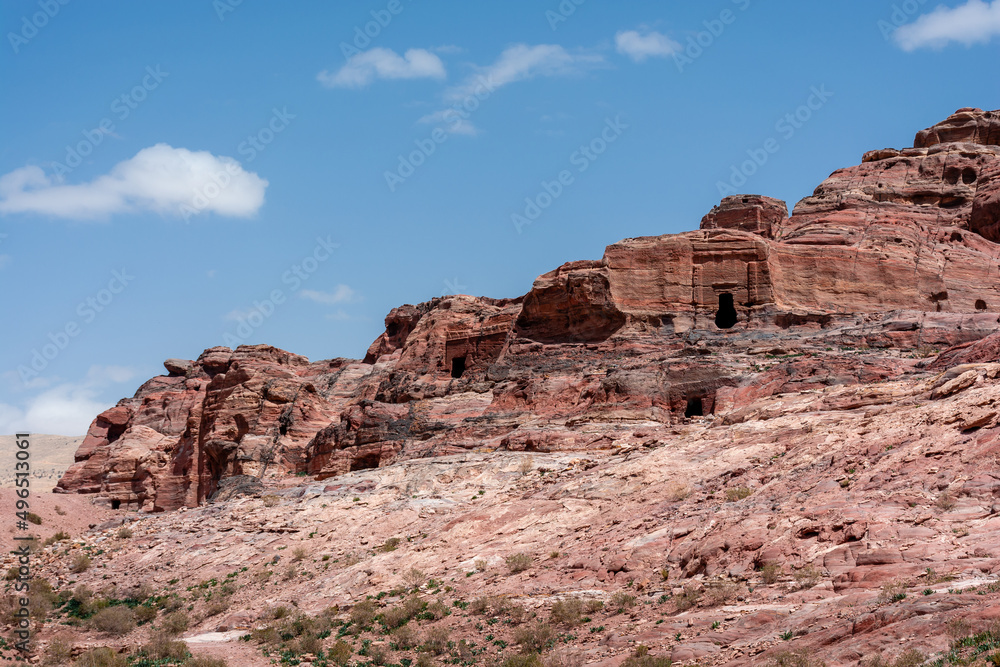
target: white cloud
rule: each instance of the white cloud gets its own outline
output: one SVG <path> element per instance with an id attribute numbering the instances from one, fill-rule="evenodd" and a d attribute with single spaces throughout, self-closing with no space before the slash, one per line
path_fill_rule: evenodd
<path id="1" fill-rule="evenodd" d="M 615 39 L 616 48 L 619 53 L 626 55 L 636 62 L 642 62 L 651 57 L 669 57 L 682 50 L 682 45 L 657 31 L 649 31 L 644 33 L 634 30 L 617 32 Z"/>
<path id="2" fill-rule="evenodd" d="M 440 110 L 424 116 L 419 119 L 418 122 L 428 124 L 448 124 L 447 130 L 454 134 L 460 134 L 470 136 L 474 136 L 478 134 L 478 130 L 473 123 L 450 109 L 446 110 Z"/>
<path id="3" fill-rule="evenodd" d="M 565 76 L 581 73 L 587 69 L 603 63 L 603 57 L 597 54 L 581 53 L 571 53 L 561 46 L 546 44 L 531 46 L 524 44 L 516 44 L 505 49 L 494 63 L 486 67 L 478 68 L 476 72 L 462 83 L 446 92 L 446 97 L 452 101 L 460 101 L 481 91 L 484 87 L 491 94 L 499 88 L 514 82 L 540 77 Z"/>
<path id="4" fill-rule="evenodd" d="M 334 73 L 324 70 L 317 75 L 317 79 L 325 86 L 332 87 L 362 88 L 368 85 L 375 79 L 408 79 L 427 78 L 444 79 L 446 75 L 444 64 L 436 54 L 424 49 L 409 49 L 401 56 L 387 48 L 374 48 L 368 51 L 352 56 L 344 66 Z"/>
<path id="5" fill-rule="evenodd" d="M 348 303 L 354 301 L 357 297 L 357 293 L 347 285 L 338 284 L 333 292 L 326 292 L 311 290 L 302 290 L 298 293 L 300 297 L 319 303 L 327 305 L 332 305 L 342 303 Z"/>
<path id="6" fill-rule="evenodd" d="M 578 75 L 590 69 L 604 64 L 603 56 L 592 53 L 567 51 L 563 46 L 546 44 L 538 45 L 515 44 L 504 50 L 495 62 L 487 66 L 474 68 L 474 72 L 459 84 L 451 87 L 444 92 L 445 101 L 452 106 L 423 116 L 418 122 L 444 125 L 447 132 L 472 136 L 478 134 L 478 130 L 468 118 L 469 108 L 476 109 L 481 102 L 506 85 L 539 77 L 550 77 Z"/>
<path id="7" fill-rule="evenodd" d="M 913 51 L 920 48 L 927 47 L 940 49 L 952 42 L 958 42 L 968 46 L 978 43 L 985 43 L 995 36 L 1000 35 L 1000 0 L 994 0 L 990 3 L 982 0 L 969 0 L 965 4 L 952 8 L 940 5 L 933 11 L 920 17 L 915 21 L 896 30 L 893 37 L 897 45 L 905 51 Z"/>
<path id="8" fill-rule="evenodd" d="M 202 151 L 195 152 L 162 143 L 140 151 L 132 158 L 116 164 L 108 174 L 100 176 L 88 183 L 68 185 L 52 181 L 37 165 L 20 168 L 0 177 L 0 213 L 35 213 L 65 218 L 86 219 L 102 218 L 119 213 L 150 211 L 166 215 L 188 215 L 211 211 L 223 216 L 247 217 L 256 213 L 264 203 L 264 195 L 268 182 L 252 172 L 246 172 L 236 160 Z"/>
<path id="9" fill-rule="evenodd" d="M 114 366 L 92 366 L 83 381 L 77 383 L 67 382 L 41 392 L 28 400 L 20 407 L 0 402 L 0 434 L 12 434 L 16 432 L 27 432 L 73 436 L 85 434 L 90 424 L 97 415 L 115 404 L 100 399 L 101 389 L 110 384 L 119 384 L 130 381 L 135 375 L 133 369 Z"/>

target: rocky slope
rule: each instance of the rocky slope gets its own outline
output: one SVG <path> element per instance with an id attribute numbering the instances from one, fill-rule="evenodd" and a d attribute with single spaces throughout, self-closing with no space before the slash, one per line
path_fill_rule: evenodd
<path id="1" fill-rule="evenodd" d="M 629 421 L 652 420 L 664 429 L 694 412 L 722 414 L 744 408 L 747 399 L 810 385 L 841 384 L 895 376 L 906 368 L 891 352 L 973 342 L 999 329 L 998 218 L 1000 214 L 1000 113 L 965 109 L 918 135 L 913 149 L 870 151 L 859 166 L 837 171 L 787 217 L 784 202 L 760 196 L 729 197 L 707 215 L 697 232 L 626 240 L 609 247 L 601 261 L 572 262 L 540 277 L 526 296 L 511 301 L 457 296 L 395 309 L 363 361 L 338 360 L 315 362 L 269 347 L 211 348 L 195 361 L 167 360 L 168 375 L 149 380 L 137 393 L 97 418 L 57 491 L 97 494 L 112 506 L 157 511 L 196 506 L 215 492 L 221 480 L 234 475 L 259 475 L 269 464 L 282 473 L 307 472 L 322 478 L 405 459 L 481 448 L 538 451 L 603 449 L 633 434 Z M 761 375 L 728 354 L 768 345 L 806 351 L 841 345 L 865 345 L 885 350 L 890 358 L 856 366 L 852 357 L 804 357 L 784 376 Z"/>
<path id="2" fill-rule="evenodd" d="M 238 632 L 191 645 L 205 651 L 243 650 L 240 664 L 258 664 L 259 649 L 213 642 L 276 623 L 271 610 L 282 603 L 333 619 L 372 594 L 388 614 L 413 567 L 440 585 L 419 589 L 425 603 L 441 597 L 455 613 L 425 617 L 427 633 L 445 628 L 497 659 L 514 651 L 521 630 L 553 615 L 561 649 L 575 648 L 587 662 L 618 664 L 641 643 L 657 655 L 721 665 L 765 664 L 776 651 L 803 649 L 835 666 L 904 647 L 942 655 L 953 636 L 1000 615 L 997 540 L 1000 367 L 1000 112 L 964 109 L 916 136 L 914 149 L 870 151 L 860 165 L 835 172 L 788 215 L 784 202 L 753 195 L 726 198 L 703 219 L 697 232 L 625 240 L 608 247 L 602 260 L 572 262 L 540 277 L 526 296 L 509 300 L 455 296 L 395 309 L 364 360 L 313 361 L 267 346 L 209 349 L 195 361 L 167 360 L 166 371 L 96 419 L 56 492 L 88 495 L 109 510 L 143 510 L 129 540 L 109 528 L 83 536 L 67 550 L 49 549 L 42 572 L 58 584 L 144 581 L 165 594 L 185 588 L 201 631 L 236 628 Z M 196 585 L 238 572 L 227 610 L 214 610 Z M 66 569 L 73 550 L 100 545 L 107 555 L 95 570 L 76 577 Z M 587 623 L 567 623 L 553 603 L 564 599 L 602 600 Z M 392 661 L 417 655 L 374 631 L 357 637 L 383 646 Z M 528 553 L 529 569 L 510 573 L 505 558 Z M 123 648 L 145 636 L 142 628 L 115 644 Z M 461 648 L 449 647 L 455 661 L 469 661 Z M 301 547 L 290 569 L 285 548 Z"/>

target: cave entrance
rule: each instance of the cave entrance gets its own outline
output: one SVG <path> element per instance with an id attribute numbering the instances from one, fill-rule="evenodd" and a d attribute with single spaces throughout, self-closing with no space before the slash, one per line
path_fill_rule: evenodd
<path id="1" fill-rule="evenodd" d="M 734 306 L 734 299 L 732 293 L 724 292 L 719 295 L 719 306 L 715 320 L 716 326 L 721 329 L 728 329 L 733 327 L 737 322 L 737 313 Z"/>
<path id="2" fill-rule="evenodd" d="M 452 359 L 451 366 L 451 378 L 461 378 L 466 369 L 466 357 L 456 357 Z"/>
<path id="3" fill-rule="evenodd" d="M 356 457 L 351 460 L 350 471 L 378 468 L 380 461 L 380 453 L 373 453 Z"/>
<path id="4" fill-rule="evenodd" d="M 687 399 L 687 405 L 685 411 L 685 418 L 691 418 L 697 416 L 704 416 L 704 410 L 702 398 L 698 397 Z"/>
<path id="5" fill-rule="evenodd" d="M 111 509 L 113 510 L 117 510 L 119 509 L 121 505 L 121 501 L 118 499 L 114 499 L 112 500 L 111 501 Z"/>
<path id="6" fill-rule="evenodd" d="M 988 307 L 985 301 L 980 299 L 975 302 L 975 307 L 977 311 L 985 311 Z"/>

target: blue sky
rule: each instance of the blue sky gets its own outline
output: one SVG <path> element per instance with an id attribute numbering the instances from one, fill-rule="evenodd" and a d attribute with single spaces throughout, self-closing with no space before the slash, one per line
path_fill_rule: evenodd
<path id="1" fill-rule="evenodd" d="M 868 149 L 910 146 L 915 132 L 966 106 L 1000 109 L 1000 90 L 989 72 L 1000 54 L 1000 0 L 800 3 L 729 0 L 702 2 L 511 0 L 501 3 L 405 0 L 331 2 L 6 0 L 1 6 L 0 276 L 6 325 L 0 356 L 0 432 L 82 433 L 93 416 L 162 370 L 165 357 L 194 358 L 213 344 L 267 343 L 317 359 L 362 356 L 392 307 L 455 292 L 501 297 L 524 294 L 536 276 L 572 259 L 600 258 L 605 246 L 622 238 L 692 230 L 735 178 L 739 190 L 784 198 L 792 206 L 838 167 L 856 164 Z"/>

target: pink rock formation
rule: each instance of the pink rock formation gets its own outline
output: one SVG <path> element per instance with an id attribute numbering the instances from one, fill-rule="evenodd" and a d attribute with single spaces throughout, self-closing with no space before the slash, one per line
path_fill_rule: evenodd
<path id="1" fill-rule="evenodd" d="M 511 301 L 457 296 L 394 309 L 363 362 L 342 360 L 315 362 L 266 346 L 208 349 L 197 361 L 167 360 L 168 375 L 149 380 L 132 398 L 99 415 L 56 491 L 97 494 L 113 506 L 160 510 L 196 505 L 212 495 L 223 478 L 275 471 L 328 477 L 404 459 L 483 449 L 552 451 L 612 448 L 644 424 L 644 438 L 654 439 L 691 416 L 716 414 L 728 423 L 740 423 L 751 403 L 785 392 L 870 382 L 920 371 L 903 357 L 935 347 L 974 343 L 1000 330 L 1000 281 L 996 281 L 1000 251 L 1000 153 L 997 112 L 965 109 L 918 135 L 915 149 L 870 151 L 860 165 L 835 172 L 788 215 L 784 202 L 755 195 L 728 197 L 703 218 L 698 232 L 624 240 L 608 247 L 601 260 L 571 262 L 538 278 L 528 295 Z M 881 350 L 876 357 L 859 359 L 854 348 Z M 979 346 L 978 362 L 993 354 L 992 348 Z"/>

